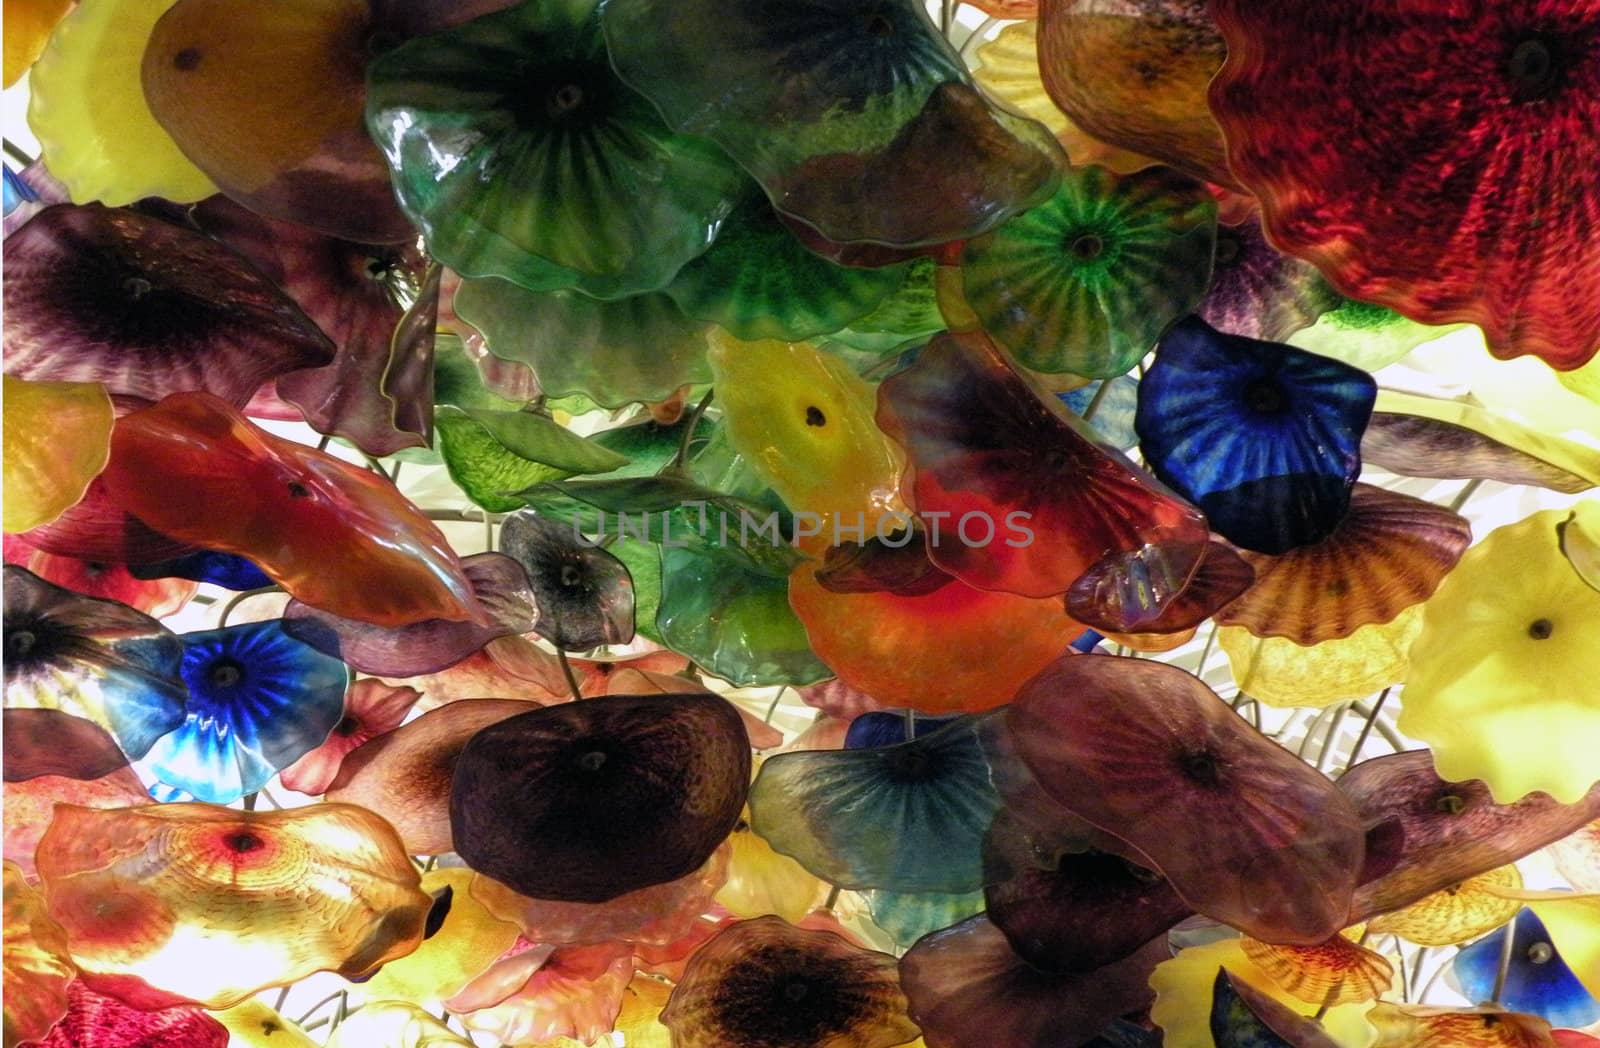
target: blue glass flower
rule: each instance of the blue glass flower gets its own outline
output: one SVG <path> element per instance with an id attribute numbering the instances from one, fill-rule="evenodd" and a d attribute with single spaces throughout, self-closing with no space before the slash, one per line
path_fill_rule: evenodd
<path id="1" fill-rule="evenodd" d="M 992 715 L 962 717 L 933 733 L 899 745 L 865 749 L 803 751 L 780 754 L 766 760 L 749 793 L 750 827 L 777 851 L 792 857 L 815 876 L 850 890 L 879 889 L 895 892 L 959 894 L 974 891 L 984 886 L 983 840 L 1002 802 L 994 781 L 1001 773 L 993 766 Z"/>
<path id="2" fill-rule="evenodd" d="M 1139 388 L 1136 424 L 1145 460 L 1158 477 L 1206 511 L 1213 531 L 1244 548 L 1276 555 L 1327 537 L 1344 516 L 1361 466 L 1360 442 L 1374 404 L 1377 388 L 1370 374 L 1345 364 L 1285 345 L 1220 333 L 1194 316 L 1175 325 L 1162 340 Z"/>
<path id="3" fill-rule="evenodd" d="M 1515 918 L 1510 966 L 1499 1002 L 1512 1011 L 1537 1015 L 1557 1027 L 1583 1027 L 1600 1020 L 1600 1002 L 1591 996 L 1557 952 L 1542 922 L 1532 910 L 1524 907 Z M 1474 1002 L 1492 999 L 1506 933 L 1502 928 L 1461 949 L 1453 961 L 1454 975 L 1463 996 Z"/>
<path id="4" fill-rule="evenodd" d="M 851 721 L 844 740 L 843 749 L 862 749 L 896 745 L 907 742 L 907 715 L 905 711 L 869 711 L 858 716 Z M 914 736 L 920 738 L 934 732 L 958 719 L 956 716 L 940 717 L 916 715 Z"/>
<path id="5" fill-rule="evenodd" d="M 1131 375 L 1124 375 L 1108 380 L 1096 380 L 1074 390 L 1057 394 L 1058 398 L 1075 414 L 1083 418 L 1108 443 L 1122 450 L 1132 449 L 1139 441 L 1135 428 L 1135 416 L 1138 393 L 1138 379 Z"/>
<path id="6" fill-rule="evenodd" d="M 26 202 L 37 200 L 37 196 L 18 175 L 8 166 L 3 168 L 3 211 L 5 215 L 10 215 L 15 208 Z"/>
<path id="7" fill-rule="evenodd" d="M 184 649 L 181 673 L 191 692 L 185 721 L 150 750 L 150 767 L 159 780 L 207 802 L 225 804 L 262 788 L 277 772 L 322 743 L 343 718 L 349 673 L 344 663 L 319 652 L 288 635 L 278 619 L 183 635 Z"/>
<path id="8" fill-rule="evenodd" d="M 273 586 L 274 582 L 253 563 L 240 555 L 212 550 L 197 550 L 181 557 L 156 563 L 129 565 L 130 574 L 139 579 L 181 578 L 216 585 L 222 588 L 239 592 Z"/>

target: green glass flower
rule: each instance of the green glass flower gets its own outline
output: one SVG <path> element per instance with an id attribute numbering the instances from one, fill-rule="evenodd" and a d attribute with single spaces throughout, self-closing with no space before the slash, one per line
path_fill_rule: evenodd
<path id="1" fill-rule="evenodd" d="M 466 276 L 500 276 L 537 291 L 574 288 L 599 297 L 616 297 L 662 288 L 684 263 L 704 251 L 736 200 L 742 181 L 735 166 L 710 142 L 669 131 L 651 103 L 621 83 L 611 71 L 594 0 L 535 0 L 434 35 L 414 39 L 375 59 L 369 70 L 367 126 L 388 160 L 401 205 L 424 232 L 432 255 Z"/>
<path id="2" fill-rule="evenodd" d="M 812 653 L 804 628 L 789 606 L 787 579 L 751 570 L 748 560 L 724 549 L 693 542 L 682 547 L 662 548 L 660 602 L 655 621 L 664 645 L 694 661 L 709 673 L 741 686 L 791 685 L 801 686 L 832 677 L 834 673 Z"/>
<path id="3" fill-rule="evenodd" d="M 464 279 L 454 301 L 457 314 L 482 332 L 492 354 L 531 366 L 544 393 L 555 397 L 579 392 L 605 408 L 665 400 L 680 386 L 709 381 L 711 375 L 706 356 L 706 323 L 689 319 L 665 293 L 649 293 L 606 302 L 572 291 L 534 292 L 500 279 Z"/>
<path id="4" fill-rule="evenodd" d="M 1165 328 L 1199 304 L 1210 283 L 1216 228 L 1216 204 L 1202 184 L 1167 168 L 1152 168 L 1122 176 L 1093 165 L 1070 170 L 1052 199 L 1005 224 L 992 235 L 969 243 L 962 254 L 961 269 L 965 298 L 988 334 L 1025 366 L 1038 371 L 1108 379 L 1124 373 L 1152 348 Z"/>
<path id="5" fill-rule="evenodd" d="M 713 139 L 758 181 L 776 207 L 839 243 L 870 242 L 899 246 L 941 243 L 978 235 L 1049 196 L 1065 157 L 1044 125 L 993 107 L 976 89 L 960 57 L 933 26 L 921 0 L 752 0 L 731 5 L 719 0 L 608 0 L 600 17 L 614 66 L 625 81 L 649 97 L 675 129 Z"/>
<path id="6" fill-rule="evenodd" d="M 911 265 L 907 263 L 871 269 L 842 266 L 811 252 L 786 228 L 766 199 L 752 192 L 728 217 L 710 250 L 685 265 L 665 291 L 689 317 L 716 323 L 744 340 L 773 339 L 792 341 L 835 332 L 872 312 L 904 283 Z"/>

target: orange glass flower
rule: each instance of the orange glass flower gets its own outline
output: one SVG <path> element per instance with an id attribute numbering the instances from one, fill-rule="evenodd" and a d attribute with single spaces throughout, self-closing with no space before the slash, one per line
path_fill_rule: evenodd
<path id="1" fill-rule="evenodd" d="M 175 394 L 119 420 L 112 437 L 112 463 L 103 476 L 112 495 L 129 512 L 160 533 L 209 548 L 245 555 L 299 600 L 335 614 L 391 627 L 433 619 L 487 621 L 456 556 L 438 528 L 384 479 L 328 454 L 261 431 L 225 402 L 205 392 Z M 160 478 L 182 478 L 182 483 L 159 483 Z"/>
<path id="2" fill-rule="evenodd" d="M 288 983 L 325 969 L 356 977 L 417 948 L 434 900 L 420 889 L 418 872 L 391 827 L 371 812 L 336 803 L 276 812 L 243 812 L 200 803 L 175 803 L 107 811 L 59 804 L 35 857 L 50 913 L 64 928 L 75 960 L 86 978 L 139 1007 L 162 1007 L 187 1000 L 220 1009 L 239 1003 L 266 987 Z"/>
<path id="3" fill-rule="evenodd" d="M 5 988 L 3 1015 L 4 1044 L 9 1048 L 21 1042 L 43 1038 L 68 1009 L 68 987 L 77 973 L 68 952 L 66 933 L 47 913 L 43 896 L 25 881 L 20 866 L 7 860 L 3 865 L 4 929 L 3 972 Z"/>
<path id="4" fill-rule="evenodd" d="M 806 630 L 813 651 L 849 685 L 871 695 L 880 702 L 927 712 L 980 711 L 1006 703 L 1024 681 L 1061 655 L 1083 628 L 1068 617 L 1059 599 L 1037 599 L 996 591 L 981 590 L 954 579 L 928 594 L 903 595 L 889 590 L 858 593 L 832 592 L 817 581 L 817 564 L 805 561 L 790 575 L 789 602 Z M 1005 651 L 1005 658 L 989 658 L 985 653 Z"/>
<path id="5" fill-rule="evenodd" d="M 1354 489 L 1347 514 L 1328 538 L 1275 556 L 1244 550 L 1240 554 L 1255 571 L 1255 584 L 1214 616 L 1219 625 L 1244 627 L 1255 636 L 1286 637 L 1305 647 L 1348 636 L 1364 625 L 1392 621 L 1399 613 L 1429 597 L 1472 540 L 1467 521 L 1451 510 L 1406 495 L 1359 483 Z"/>
<path id="6" fill-rule="evenodd" d="M 1367 1019 L 1378 1032 L 1372 1048 L 1551 1048 L 1551 1024 L 1537 1017 L 1490 1007 L 1463 1009 L 1397 1005 L 1385 1002 L 1374 1006 Z"/>
<path id="7" fill-rule="evenodd" d="M 1523 880 L 1515 865 L 1507 865 L 1472 877 L 1429 895 L 1400 909 L 1374 917 L 1367 926 L 1371 932 L 1393 934 L 1419 945 L 1442 946 L 1463 943 L 1504 924 L 1517 915 L 1521 903 L 1496 893 L 1495 889 L 1520 888 Z"/>
<path id="8" fill-rule="evenodd" d="M 1383 956 L 1358 944 L 1341 934 L 1315 946 L 1286 946 L 1269 944 L 1247 937 L 1240 939 L 1244 954 L 1270 976 L 1273 982 L 1304 1003 L 1333 1005 L 1356 1003 L 1375 1000 L 1389 989 L 1394 969 Z"/>

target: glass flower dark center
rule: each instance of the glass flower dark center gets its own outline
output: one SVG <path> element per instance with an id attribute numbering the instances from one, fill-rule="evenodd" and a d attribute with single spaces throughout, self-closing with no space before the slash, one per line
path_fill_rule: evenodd
<path id="1" fill-rule="evenodd" d="M 184 72 L 192 71 L 200 66 L 203 56 L 201 49 L 194 47 L 185 47 L 175 53 L 172 60 L 173 67 L 179 71 Z"/>
<path id="2" fill-rule="evenodd" d="M 585 772 L 596 773 L 602 770 L 608 761 L 608 754 L 600 750 L 591 750 L 580 755 L 577 760 L 578 767 Z"/>
<path id="3" fill-rule="evenodd" d="M 26 665 L 47 663 L 69 646 L 72 639 L 72 633 L 47 619 L 19 617 L 21 621 L 15 621 L 4 630 L 4 653 L 7 676 Z"/>
<path id="4" fill-rule="evenodd" d="M 559 117 L 575 110 L 581 105 L 584 97 L 583 89 L 578 85 L 569 83 L 560 85 L 551 91 L 547 99 L 547 113 L 553 117 Z"/>
<path id="5" fill-rule="evenodd" d="M 1542 965 L 1548 963 L 1556 956 L 1551 944 L 1542 941 L 1531 944 L 1527 951 L 1527 957 L 1530 962 L 1536 965 Z"/>
<path id="6" fill-rule="evenodd" d="M 1540 618 L 1531 623 L 1528 628 L 1528 635 L 1535 640 L 1542 640 L 1550 638 L 1553 634 L 1554 626 L 1548 618 Z"/>
<path id="7" fill-rule="evenodd" d="M 1215 246 L 1214 259 L 1214 264 L 1219 266 L 1231 264 L 1238 258 L 1241 252 L 1241 242 L 1237 236 L 1227 232 L 1219 231 Z"/>
<path id="8" fill-rule="evenodd" d="M 1535 33 L 1516 42 L 1511 50 L 1505 66 L 1506 74 L 1511 82 L 1514 97 L 1519 101 L 1532 101 L 1550 97 L 1560 88 L 1566 65 L 1559 40 L 1550 34 Z"/>
<path id="9" fill-rule="evenodd" d="M 310 491 L 306 486 L 298 482 L 291 482 L 287 485 L 290 496 L 294 498 L 306 498 L 310 497 Z"/>
<path id="10" fill-rule="evenodd" d="M 1454 794 L 1443 794 L 1436 800 L 1435 807 L 1437 811 L 1452 815 L 1459 815 L 1465 810 L 1466 802 L 1461 796 Z"/>
<path id="11" fill-rule="evenodd" d="M 260 837 L 250 831 L 240 831 L 228 835 L 224 840 L 224 844 L 235 853 L 247 853 L 259 849 L 264 845 Z"/>
<path id="12" fill-rule="evenodd" d="M 362 269 L 368 279 L 378 282 L 383 282 L 390 276 L 396 267 L 397 261 L 393 256 L 369 256 L 363 260 Z"/>
<path id="13" fill-rule="evenodd" d="M 891 776 L 898 782 L 921 782 L 932 778 L 935 771 L 935 764 L 930 753 L 920 747 L 895 748 L 891 754 L 890 761 Z"/>
<path id="14" fill-rule="evenodd" d="M 588 124 L 604 117 L 609 108 L 608 99 L 611 95 L 608 69 L 584 62 L 574 61 L 529 70 L 523 87 L 506 98 L 505 104 L 516 116 L 521 127 L 532 129 L 550 129 Z"/>
<path id="15" fill-rule="evenodd" d="M 24 629 L 8 630 L 5 635 L 5 653 L 8 660 L 13 659 L 24 658 L 32 652 L 37 642 L 37 636 L 32 630 Z"/>
<path id="16" fill-rule="evenodd" d="M 1282 413 L 1288 405 L 1288 399 L 1282 387 L 1275 381 L 1269 378 L 1257 378 L 1246 383 L 1242 393 L 1243 404 L 1251 410 L 1261 414 L 1275 414 Z"/>
<path id="17" fill-rule="evenodd" d="M 230 658 L 221 658 L 211 664 L 206 671 L 206 678 L 211 685 L 217 688 L 225 689 L 234 687 L 240 683 L 244 676 L 244 667 L 238 662 Z"/>
<path id="18" fill-rule="evenodd" d="M 580 586 L 583 581 L 583 573 L 577 565 L 570 563 L 561 563 L 560 568 L 560 584 L 566 588 L 572 588 Z"/>
<path id="19" fill-rule="evenodd" d="M 1084 233 L 1074 236 L 1069 242 L 1069 249 L 1073 256 L 1079 260 L 1085 262 L 1093 261 L 1101 256 L 1105 249 L 1105 242 L 1099 235 L 1092 233 Z"/>
<path id="20" fill-rule="evenodd" d="M 864 996 L 854 991 L 852 973 L 847 966 L 789 947 L 758 948 L 728 972 L 715 991 L 716 1027 L 723 1035 L 721 1043 L 732 1045 L 805 1045 L 827 1043 L 859 1022 Z"/>
<path id="21" fill-rule="evenodd" d="M 1217 786 L 1221 780 L 1221 764 L 1217 756 L 1209 750 L 1198 750 L 1184 753 L 1178 758 L 1178 766 L 1183 775 L 1192 782 L 1206 786 Z"/>
<path id="22" fill-rule="evenodd" d="M 353 736 L 358 730 L 360 725 L 357 719 L 350 716 L 345 716 L 334 729 L 335 734 L 346 737 Z"/>
<path id="23" fill-rule="evenodd" d="M 122 286 L 129 299 L 136 302 L 148 295 L 153 289 L 151 282 L 144 278 L 135 276 L 125 279 Z"/>
<path id="24" fill-rule="evenodd" d="M 863 27 L 868 36 L 880 39 L 884 39 L 895 35 L 895 27 L 893 21 L 887 16 L 880 12 L 871 12 L 863 19 Z"/>
<path id="25" fill-rule="evenodd" d="M 815 406 L 807 406 L 805 414 L 806 425 L 812 427 L 823 427 L 826 423 L 826 416 L 820 409 Z"/>

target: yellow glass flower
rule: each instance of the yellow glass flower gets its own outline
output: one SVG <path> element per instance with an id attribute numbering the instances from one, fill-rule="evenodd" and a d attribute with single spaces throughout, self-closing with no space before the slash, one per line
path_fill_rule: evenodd
<path id="1" fill-rule="evenodd" d="M 1404 908 L 1373 918 L 1369 925 L 1371 932 L 1393 934 L 1419 945 L 1442 946 L 1465 942 L 1504 924 L 1516 915 L 1520 904 L 1497 893 L 1494 889 L 1521 888 L 1522 880 L 1516 865 L 1506 865 L 1427 896 Z"/>
<path id="2" fill-rule="evenodd" d="M 1539 789 L 1568 804 L 1579 800 L 1600 777 L 1600 593 L 1586 585 L 1561 554 L 1557 526 L 1568 514 L 1552 509 L 1496 530 L 1467 552 L 1424 607 L 1422 629 L 1413 647 L 1397 728 L 1432 747 L 1438 774 L 1449 781 L 1483 779 L 1498 803 L 1509 803 Z"/>
<path id="3" fill-rule="evenodd" d="M 74 203 L 98 201 L 114 207 L 155 195 L 177 202 L 192 202 L 216 193 L 216 187 L 180 150 L 149 110 L 142 87 L 141 66 L 145 47 L 156 21 L 173 5 L 174 0 L 97 0 L 80 4 L 59 23 L 30 75 L 29 125 L 39 141 L 49 172 L 65 184 Z M 10 6 L 6 27 L 10 36 Z"/>
<path id="4" fill-rule="evenodd" d="M 748 808 L 730 837 L 731 851 L 727 881 L 714 898 L 735 916 L 747 919 L 774 913 L 797 925 L 810 911 L 822 888 L 822 882 L 793 859 L 774 851 L 766 841 L 750 829 Z"/>
<path id="5" fill-rule="evenodd" d="M 5 6 L 3 52 L 3 86 L 8 88 L 15 84 L 37 59 L 45 46 L 51 31 L 71 6 L 73 0 L 10 0 Z"/>
<path id="6" fill-rule="evenodd" d="M 327 1048 L 474 1048 L 473 1042 L 452 1031 L 437 1018 L 411 1004 L 387 1001 L 365 1005 L 339 1025 L 327 1042 Z"/>
<path id="7" fill-rule="evenodd" d="M 1549 1023 L 1535 1016 L 1505 1011 L 1494 1006 L 1466 1009 L 1398 1005 L 1385 1002 L 1373 1008 L 1370 1020 L 1379 1033 L 1374 1048 L 1548 1048 L 1552 1043 Z"/>
<path id="8" fill-rule="evenodd" d="M 351 988 L 351 996 L 366 1000 L 391 1000 L 408 1002 L 431 1008 L 448 999 L 485 970 L 516 941 L 518 930 L 515 924 L 496 918 L 469 890 L 475 874 L 467 868 L 441 868 L 422 875 L 422 890 L 434 896 L 446 887 L 452 891 L 450 909 L 438 931 L 424 941 L 415 952 L 384 965 L 372 979 Z"/>
<path id="9" fill-rule="evenodd" d="M 1074 166 L 1097 164 L 1120 173 L 1132 172 L 1157 163 L 1155 159 L 1099 141 L 1077 126 L 1050 98 L 1041 79 L 1037 53 L 1037 24 L 1031 20 L 1010 24 L 976 50 L 981 65 L 974 75 L 987 92 L 1005 104 L 1042 123 L 1056 136 Z"/>
<path id="10" fill-rule="evenodd" d="M 1561 551 L 1572 568 L 1583 581 L 1592 588 L 1600 590 L 1600 501 L 1588 500 L 1578 504 L 1571 509 L 1568 517 L 1558 525 L 1558 534 Z"/>
<path id="11" fill-rule="evenodd" d="M 1412 605 L 1388 623 L 1369 624 L 1344 637 L 1306 647 L 1286 638 L 1257 638 L 1242 627 L 1223 627 L 1218 630 L 1218 643 L 1231 663 L 1233 675 L 1242 691 L 1270 706 L 1323 708 L 1343 700 L 1363 697 L 1406 679 L 1407 652 L 1422 626 L 1423 605 Z"/>
<path id="12" fill-rule="evenodd" d="M 1216 1048 L 1209 1026 L 1214 985 L 1219 969 L 1224 968 L 1256 989 L 1299 1014 L 1309 1016 L 1315 1014 L 1321 1006 L 1300 1000 L 1274 982 L 1272 976 L 1247 957 L 1240 939 L 1229 939 L 1184 949 L 1173 958 L 1158 965 L 1149 982 L 1157 997 L 1151 1008 L 1151 1020 L 1164 1030 L 1164 1048 Z M 1328 1035 L 1343 1048 L 1363 1048 L 1371 1042 L 1372 1035 L 1363 1018 L 1373 1005 L 1369 1002 L 1331 1007 L 1320 1020 Z"/>
<path id="13" fill-rule="evenodd" d="M 1557 380 L 1567 389 L 1600 405 L 1600 357 L 1579 368 L 1571 371 L 1555 373 Z"/>
<path id="14" fill-rule="evenodd" d="M 3 1036 L 6 1047 L 44 1037 L 68 1009 L 67 988 L 77 974 L 69 958 L 65 932 L 45 911 L 44 899 L 27 883 L 18 864 L 8 861 L 3 864 L 4 921 L 3 979 L 4 983 Z"/>
<path id="15" fill-rule="evenodd" d="M 898 490 L 905 456 L 875 425 L 876 396 L 873 388 L 838 359 L 808 345 L 769 340 L 742 342 L 716 329 L 712 334 L 709 357 L 729 439 L 791 509 L 823 517 L 823 533 L 831 538 L 831 526 L 864 527 L 865 534 L 847 533 L 853 542 L 870 538 L 882 517 L 907 512 Z M 889 535 L 907 525 L 885 521 L 884 529 Z"/>
<path id="16" fill-rule="evenodd" d="M 89 484 L 107 465 L 114 415 L 112 405 L 104 387 L 96 383 L 25 381 L 3 376 L 4 501 L 2 522 L 5 532 L 18 533 L 51 522 L 82 498 Z"/>
<path id="17" fill-rule="evenodd" d="M 228 1009 L 211 1013 L 229 1032 L 229 1048 L 318 1048 L 317 1044 L 296 1024 L 286 1019 L 260 999 L 252 999 Z"/>

